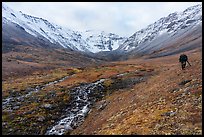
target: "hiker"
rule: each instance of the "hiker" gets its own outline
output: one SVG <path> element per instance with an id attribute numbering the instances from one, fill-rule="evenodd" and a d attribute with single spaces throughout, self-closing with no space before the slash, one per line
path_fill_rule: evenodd
<path id="1" fill-rule="evenodd" d="M 186 63 L 187 61 L 189 65 L 191 66 L 189 62 L 188 61 L 188 59 L 187 55 L 183 54 L 181 54 L 179 59 L 179 63 L 180 61 L 181 63 L 182 70 L 185 69 Z"/>

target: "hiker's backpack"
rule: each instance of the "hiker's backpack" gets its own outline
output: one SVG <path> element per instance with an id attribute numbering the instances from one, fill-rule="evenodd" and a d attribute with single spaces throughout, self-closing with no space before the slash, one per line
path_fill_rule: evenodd
<path id="1" fill-rule="evenodd" d="M 189 59 L 188 58 L 185 54 L 181 54 L 183 55 L 180 55 L 179 61 L 181 62 L 185 62 Z"/>

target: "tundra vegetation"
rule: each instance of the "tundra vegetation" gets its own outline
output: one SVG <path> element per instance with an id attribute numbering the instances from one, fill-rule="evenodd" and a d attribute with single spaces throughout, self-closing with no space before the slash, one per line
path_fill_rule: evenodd
<path id="1" fill-rule="evenodd" d="M 14 77 L 10 77 L 2 82 L 2 97 L 3 101 L 11 97 L 13 99 L 5 105 L 2 111 L 2 133 L 6 135 L 11 134 L 19 135 L 26 134 L 45 134 L 49 127 L 56 124 L 66 112 L 69 102 L 72 100 L 71 95 L 72 89 L 88 83 L 92 83 L 104 78 L 103 86 L 105 89 L 104 96 L 99 96 L 86 117 L 83 123 L 74 129 L 64 134 L 202 134 L 202 88 L 201 63 L 202 61 L 200 52 L 189 52 L 191 55 L 190 61 L 193 66 L 187 66 L 186 70 L 181 70 L 178 60 L 176 55 L 161 58 L 149 59 L 142 58 L 137 60 L 133 59 L 126 61 L 113 62 L 105 65 L 100 65 L 92 67 L 64 67 L 42 71 L 34 71 L 30 75 Z M 37 92 L 28 93 L 37 87 Z M 95 90 L 96 94 L 97 96 L 97 90 Z"/>

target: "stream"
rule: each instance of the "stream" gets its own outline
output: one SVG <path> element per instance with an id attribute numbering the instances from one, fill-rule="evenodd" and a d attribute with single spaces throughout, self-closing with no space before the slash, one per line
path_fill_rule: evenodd
<path id="1" fill-rule="evenodd" d="M 68 133 L 77 127 L 81 124 L 82 124 L 86 116 L 87 116 L 93 105 L 93 104 L 104 96 L 105 96 L 106 90 L 107 90 L 103 83 L 103 82 L 108 79 L 101 79 L 93 83 L 85 84 L 79 86 L 72 89 L 71 93 L 71 100 L 67 107 L 67 108 L 64 115 L 60 117 L 60 120 L 56 122 L 54 126 L 48 128 L 48 129 L 45 134 L 48 135 L 62 135 L 66 133 Z M 138 78 L 129 79 L 126 81 L 121 81 L 117 83 L 115 83 L 116 89 L 126 88 L 137 83 L 139 83 L 145 80 L 145 78 L 143 77 L 136 77 Z M 116 76 L 118 77 L 128 74 L 126 73 L 122 74 Z"/>
<path id="2" fill-rule="evenodd" d="M 32 93 L 37 92 L 46 87 L 50 85 L 55 84 L 59 82 L 63 81 L 68 78 L 72 76 L 74 75 L 72 75 L 70 76 L 66 76 L 58 80 L 53 81 L 41 86 L 37 86 L 34 88 L 28 88 L 24 91 L 28 91 L 28 93 L 24 95 L 15 97 L 9 97 L 5 99 L 2 100 L 2 109 L 4 109 L 11 110 L 11 111 L 16 108 L 18 108 L 25 99 L 25 98 L 29 97 Z"/>
<path id="3" fill-rule="evenodd" d="M 78 127 L 81 123 L 82 124 L 88 114 L 96 101 L 97 101 L 106 95 L 107 87 L 105 87 L 104 82 L 104 81 L 108 79 L 101 79 L 92 83 L 84 83 L 78 86 L 71 89 L 70 96 L 70 101 L 65 107 L 62 114 L 60 115 L 58 120 L 52 125 L 50 125 L 45 132 L 45 135 L 63 135 L 69 133 L 74 129 Z M 37 86 L 34 88 L 28 88 L 28 92 L 24 95 L 15 97 L 9 97 L 5 99 L 2 100 L 2 109 L 6 109 L 11 111 L 18 108 L 27 97 L 31 97 L 32 93 L 37 92 L 46 87 L 50 85 L 55 84 L 64 80 L 72 76 L 74 75 L 71 75 L 71 76 L 67 76 L 62 78 L 59 80 L 53 81 L 41 86 Z M 143 77 L 136 77 L 123 80 L 115 80 L 113 85 L 108 88 L 116 90 L 129 87 L 137 83 L 139 83 L 143 81 L 148 77 L 144 76 L 141 76 Z M 129 73 L 122 73 L 115 76 L 118 78 L 128 74 Z"/>
<path id="4" fill-rule="evenodd" d="M 71 101 L 68 106 L 69 106 L 66 110 L 66 114 L 60 118 L 62 119 L 56 123 L 57 124 L 50 128 L 47 130 L 46 135 L 63 135 L 64 133 L 72 130 L 81 124 L 84 120 L 91 108 L 93 104 L 97 99 L 103 97 L 104 95 L 103 93 L 105 90 L 104 86 L 102 84 L 105 80 L 106 79 L 102 79 L 93 83 L 82 85 L 75 88 L 73 90 L 71 93 Z"/>

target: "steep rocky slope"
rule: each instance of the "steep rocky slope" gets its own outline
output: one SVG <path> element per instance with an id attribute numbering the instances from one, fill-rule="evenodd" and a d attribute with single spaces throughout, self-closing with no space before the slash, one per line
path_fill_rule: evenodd
<path id="1" fill-rule="evenodd" d="M 108 60 L 125 60 L 131 58 L 140 57 L 146 55 L 152 55 L 149 57 L 158 57 L 176 54 L 198 48 L 202 48 L 202 5 L 197 5 L 188 8 L 182 12 L 179 13 L 177 12 L 168 15 L 168 16 L 164 17 L 142 29 L 138 31 L 131 36 L 122 44 L 115 51 L 109 52 L 100 52 L 96 54 L 97 57 Z"/>
<path id="2" fill-rule="evenodd" d="M 118 49 L 119 46 L 124 43 L 127 39 L 128 38 L 122 37 L 120 36 L 112 33 L 108 33 L 103 31 L 92 30 L 88 30 L 84 32 L 81 32 L 82 36 L 82 37 L 90 46 L 91 48 L 92 46 L 91 52 L 95 53 L 99 52 L 108 51 L 113 51 L 117 49 Z"/>
<path id="3" fill-rule="evenodd" d="M 77 51 L 82 51 L 88 53 L 93 52 L 93 53 L 101 51 L 110 51 L 114 50 L 119 47 L 119 43 L 120 44 L 127 39 L 126 38 L 118 36 L 118 35 L 111 33 L 107 33 L 103 31 L 99 31 L 91 30 L 83 32 L 77 31 L 72 30 L 68 28 L 60 26 L 45 19 L 25 14 L 21 12 L 16 11 L 10 8 L 4 3 L 3 2 L 2 9 L 2 22 L 4 23 L 3 30 L 6 26 L 5 30 L 9 28 L 9 31 L 12 31 L 12 29 L 15 29 L 15 26 L 19 27 L 21 31 L 18 34 L 18 36 L 16 36 L 11 33 L 6 37 L 7 31 L 2 32 L 6 34 L 4 35 L 4 39 L 10 36 L 11 38 L 11 36 L 15 38 L 21 38 L 25 36 L 25 35 L 29 35 L 33 36 L 33 39 L 41 39 L 47 42 L 47 41 L 50 42 L 50 45 L 55 45 L 55 47 L 66 48 L 71 49 Z M 14 24 L 13 27 L 8 25 L 10 24 Z"/>
<path id="4" fill-rule="evenodd" d="M 2 13 L 3 21 L 5 25 L 11 22 L 18 25 L 20 27 L 26 32 L 35 37 L 47 40 L 48 41 L 63 48 L 68 48 L 89 53 L 90 52 L 96 53 L 102 51 L 113 51 L 113 50 L 125 52 L 133 51 L 134 54 L 143 54 L 153 52 L 169 46 L 169 43 L 171 43 L 182 37 L 187 33 L 192 32 L 202 27 L 202 5 L 198 5 L 190 7 L 183 11 L 179 13 L 177 12 L 169 14 L 167 17 L 164 17 L 142 29 L 138 31 L 128 38 L 121 37 L 115 34 L 102 31 L 90 30 L 84 31 L 86 32 L 74 31 L 60 26 L 50 22 L 47 20 L 22 13 L 23 12 L 18 12 L 11 9 L 3 3 L 2 8 Z"/>
<path id="5" fill-rule="evenodd" d="M 197 25 L 201 25 L 202 27 L 202 5 L 197 5 L 188 8 L 182 12 L 179 13 L 177 12 L 169 14 L 167 17 L 164 17 L 153 23 L 149 25 L 145 28 L 138 31 L 128 38 L 128 40 L 123 43 L 119 48 L 119 50 L 123 50 L 128 51 L 135 50 L 138 52 L 143 52 L 147 51 L 148 52 L 152 52 L 161 48 L 165 48 L 170 41 L 173 41 L 179 37 L 180 37 L 186 33 L 193 30 Z"/>

